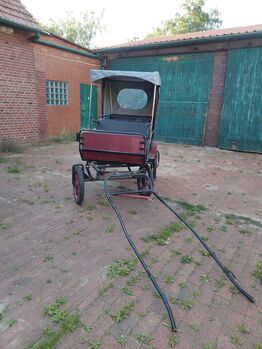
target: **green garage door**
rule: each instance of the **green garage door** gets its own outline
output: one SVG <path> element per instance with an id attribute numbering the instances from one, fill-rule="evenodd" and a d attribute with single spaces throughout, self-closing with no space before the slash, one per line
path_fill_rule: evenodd
<path id="1" fill-rule="evenodd" d="M 91 85 L 81 83 L 80 86 L 80 129 L 90 128 L 92 125 L 92 120 L 96 118 L 97 116 L 97 101 L 98 95 L 97 86 L 93 85 L 92 88 L 92 99 L 90 100 Z"/>
<path id="2" fill-rule="evenodd" d="M 138 71 L 159 71 L 162 82 L 158 115 L 157 130 L 157 139 L 172 142 L 199 145 L 203 144 L 207 110 L 208 106 L 208 99 L 212 73 L 213 57 L 212 53 L 171 55 L 147 57 L 116 59 L 111 62 L 110 68 L 114 69 Z"/>
<path id="3" fill-rule="evenodd" d="M 254 152 L 262 152 L 262 48 L 249 48 L 245 49 L 238 49 L 229 51 L 224 92 L 223 106 L 221 120 L 219 146 L 226 149 L 233 149 Z"/>

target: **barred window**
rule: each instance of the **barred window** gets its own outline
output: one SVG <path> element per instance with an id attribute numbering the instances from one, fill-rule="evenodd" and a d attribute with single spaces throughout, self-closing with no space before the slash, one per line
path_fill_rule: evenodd
<path id="1" fill-rule="evenodd" d="M 57 81 L 47 80 L 46 83 L 46 90 L 47 104 L 55 106 L 59 105 L 63 106 L 68 105 L 68 84 L 65 82 L 61 82 Z"/>

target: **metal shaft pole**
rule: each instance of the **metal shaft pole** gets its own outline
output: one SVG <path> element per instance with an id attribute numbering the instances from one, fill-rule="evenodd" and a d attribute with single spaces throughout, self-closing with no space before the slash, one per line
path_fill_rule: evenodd
<path id="1" fill-rule="evenodd" d="M 115 177 L 116 178 L 121 176 L 110 176 L 106 178 L 104 182 L 104 186 L 106 197 L 109 202 L 111 206 L 114 210 L 118 218 L 125 235 L 129 243 L 140 262 L 157 291 L 163 302 L 166 308 L 170 321 L 172 330 L 176 333 L 177 329 L 174 317 L 169 302 L 165 293 L 158 284 L 146 263 L 136 247 L 125 225 L 123 218 L 112 199 L 110 194 L 108 190 L 108 180 L 113 177 Z"/>
<path id="2" fill-rule="evenodd" d="M 175 214 L 177 218 L 178 218 L 184 223 L 200 242 L 209 253 L 222 270 L 228 278 L 234 285 L 249 301 L 253 303 L 255 302 L 254 298 L 250 295 L 240 286 L 236 280 L 236 276 L 234 275 L 232 271 L 227 269 L 220 260 L 215 253 L 207 244 L 202 238 L 200 234 L 184 220 L 178 212 L 174 209 L 164 200 L 155 192 L 153 190 L 153 195 L 158 199 L 171 211 Z"/>

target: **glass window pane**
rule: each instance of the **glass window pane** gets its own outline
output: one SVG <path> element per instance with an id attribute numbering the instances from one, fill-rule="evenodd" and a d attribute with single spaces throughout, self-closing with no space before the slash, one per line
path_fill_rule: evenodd
<path id="1" fill-rule="evenodd" d="M 48 105 L 67 105 L 68 103 L 68 84 L 65 82 L 46 80 L 45 85 L 46 83 L 46 101 Z"/>
<path id="2" fill-rule="evenodd" d="M 119 105 L 122 109 L 128 109 L 137 110 L 142 109 L 146 106 L 148 99 L 147 95 L 145 91 L 141 89 L 135 89 L 125 88 L 121 90 L 120 90 L 117 96 L 117 101 Z"/>

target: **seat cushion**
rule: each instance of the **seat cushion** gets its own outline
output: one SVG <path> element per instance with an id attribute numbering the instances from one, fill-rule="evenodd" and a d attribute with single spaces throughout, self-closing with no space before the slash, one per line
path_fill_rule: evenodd
<path id="1" fill-rule="evenodd" d="M 131 121 L 124 119 L 115 119 L 105 118 L 101 118 L 99 119 L 98 120 L 97 129 L 105 131 L 122 132 L 135 133 L 142 134 L 146 136 L 148 136 L 149 129 L 150 125 L 150 122 L 144 121 L 139 121 L 135 120 Z"/>

